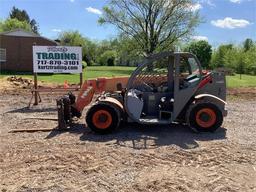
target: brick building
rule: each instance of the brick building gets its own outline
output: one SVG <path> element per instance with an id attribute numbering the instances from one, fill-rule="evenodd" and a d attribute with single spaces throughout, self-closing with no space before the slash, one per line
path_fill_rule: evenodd
<path id="1" fill-rule="evenodd" d="M 54 41 L 46 38 L 34 33 L 25 31 L 21 29 L 17 29 L 12 31 L 0 33 L 0 71 L 13 71 L 22 72 L 26 71 L 29 72 L 33 71 L 33 58 L 32 47 L 35 43 L 36 45 L 49 46 L 56 46 L 57 42 Z"/>

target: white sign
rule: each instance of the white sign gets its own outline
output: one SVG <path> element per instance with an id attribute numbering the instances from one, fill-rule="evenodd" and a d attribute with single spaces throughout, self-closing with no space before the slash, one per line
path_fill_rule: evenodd
<path id="1" fill-rule="evenodd" d="M 36 73 L 82 73 L 82 48 L 80 47 L 58 46 L 33 46 L 33 71 Z"/>

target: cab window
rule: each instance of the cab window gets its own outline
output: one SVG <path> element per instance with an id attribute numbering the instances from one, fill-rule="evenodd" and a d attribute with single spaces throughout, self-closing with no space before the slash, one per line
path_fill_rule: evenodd
<path id="1" fill-rule="evenodd" d="M 200 78 L 200 69 L 198 64 L 194 57 L 181 57 L 180 60 L 180 64 L 179 81 L 179 85 L 180 89 L 184 89 L 184 88 L 196 86 L 199 82 Z"/>

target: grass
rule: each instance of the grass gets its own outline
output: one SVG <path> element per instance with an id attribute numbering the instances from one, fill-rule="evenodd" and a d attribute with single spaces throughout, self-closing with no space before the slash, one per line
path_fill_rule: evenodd
<path id="1" fill-rule="evenodd" d="M 83 75 L 83 79 L 88 79 L 100 77 L 104 77 L 123 76 L 128 76 L 132 73 L 135 68 L 135 67 L 112 66 L 89 66 L 85 69 L 84 70 Z M 78 83 L 79 81 L 79 74 L 41 74 L 39 75 L 38 76 L 38 80 L 42 81 L 58 83 L 62 84 L 66 79 L 69 83 Z M 17 76 L 19 76 L 29 78 L 33 78 L 33 75 L 31 74 L 18 73 Z M 4 74 L 0 74 L 0 78 L 7 77 L 5 76 L 15 75 L 11 73 L 6 73 Z"/>
<path id="2" fill-rule="evenodd" d="M 228 76 L 226 77 L 227 83 L 227 87 L 233 88 L 240 87 L 256 87 L 256 76 L 248 75 L 242 75 L 242 77 L 240 80 L 240 75 L 236 74 L 235 76 Z"/>
<path id="3" fill-rule="evenodd" d="M 135 67 L 131 67 L 113 66 L 114 67 L 106 66 L 89 66 L 84 70 L 83 77 L 84 79 L 88 79 L 100 77 L 124 76 L 129 76 L 135 69 Z M 239 87 L 256 87 L 256 76 L 246 75 L 242 75 L 242 79 L 240 79 L 240 75 L 237 75 L 233 76 L 227 76 L 227 86 L 232 88 Z M 70 83 L 78 83 L 79 81 L 79 74 L 53 74 L 55 75 L 47 74 L 40 74 L 38 78 L 39 80 L 49 82 L 53 82 L 62 84 L 66 80 Z M 16 74 L 19 76 L 33 78 L 33 74 L 23 74 L 19 73 L 21 74 Z M 2 78 L 9 75 L 15 75 L 13 74 L 8 73 L 6 74 L 0 74 L 0 78 Z"/>

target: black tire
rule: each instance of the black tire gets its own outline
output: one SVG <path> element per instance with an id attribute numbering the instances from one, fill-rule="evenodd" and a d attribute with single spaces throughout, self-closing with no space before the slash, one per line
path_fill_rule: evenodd
<path id="1" fill-rule="evenodd" d="M 223 116 L 221 111 L 218 106 L 212 103 L 204 102 L 203 103 L 199 103 L 191 105 L 186 115 L 187 123 L 193 131 L 200 132 L 213 132 L 217 130 L 222 125 L 223 121 Z M 203 112 L 201 112 L 206 114 L 201 114 L 200 111 L 207 110 L 205 109 L 210 110 L 211 113 L 209 114 Z M 199 113 L 202 115 L 200 117 Z M 203 115 L 206 117 L 201 117 Z M 202 124 L 203 124 L 205 126 L 202 126 Z M 202 123 L 207 123 L 205 124 Z M 212 113 L 212 117 L 211 115 Z"/>
<path id="2" fill-rule="evenodd" d="M 100 134 L 105 134 L 110 133 L 114 131 L 119 127 L 120 121 L 120 113 L 118 109 L 116 109 L 116 107 L 106 103 L 101 103 L 101 102 L 92 106 L 88 111 L 86 115 L 86 122 L 88 127 L 93 131 Z M 109 126 L 108 126 L 105 128 L 100 128 L 94 123 L 93 118 L 96 112 L 100 111 L 101 110 L 107 111 L 111 116 L 112 120 L 112 121 Z"/>

